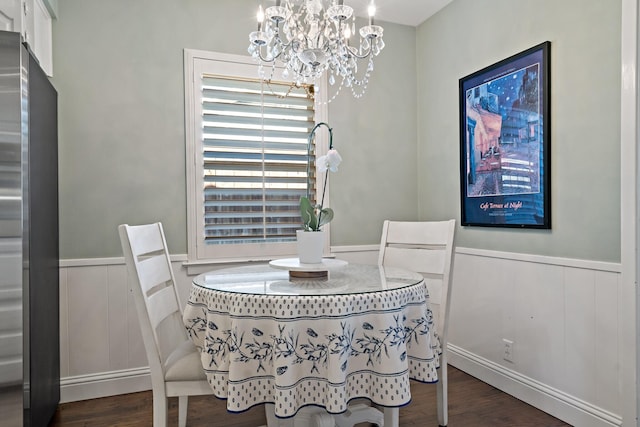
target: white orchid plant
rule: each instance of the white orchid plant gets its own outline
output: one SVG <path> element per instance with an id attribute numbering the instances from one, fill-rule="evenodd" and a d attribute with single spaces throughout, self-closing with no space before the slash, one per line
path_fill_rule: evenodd
<path id="1" fill-rule="evenodd" d="M 320 204 L 313 205 L 310 200 L 309 195 L 301 197 L 300 202 L 300 211 L 303 222 L 303 229 L 307 231 L 320 231 L 322 226 L 329 223 L 334 218 L 334 211 L 330 208 L 323 207 L 325 194 L 329 172 L 336 172 L 342 159 L 338 151 L 333 148 L 332 137 L 332 130 L 327 124 L 322 122 L 315 126 L 309 136 L 309 148 L 311 145 L 311 141 L 316 130 L 319 126 L 324 125 L 329 129 L 330 139 L 329 150 L 325 155 L 321 156 L 316 159 L 316 165 L 317 173 L 324 173 L 324 183 Z"/>

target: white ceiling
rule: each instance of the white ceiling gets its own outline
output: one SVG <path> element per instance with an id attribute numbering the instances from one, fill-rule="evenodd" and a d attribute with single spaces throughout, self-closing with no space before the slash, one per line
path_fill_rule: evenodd
<path id="1" fill-rule="evenodd" d="M 396 23 L 413 26 L 417 26 L 451 2 L 453 0 L 375 0 L 376 9 L 376 19 Z M 371 0 L 345 0 L 345 4 L 353 7 L 357 16 L 367 17 L 367 7 Z"/>

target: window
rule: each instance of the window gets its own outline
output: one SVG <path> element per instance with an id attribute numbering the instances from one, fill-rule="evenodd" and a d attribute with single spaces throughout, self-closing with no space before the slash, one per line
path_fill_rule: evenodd
<path id="1" fill-rule="evenodd" d="M 188 244 L 190 261 L 217 259 L 227 260 L 266 259 L 295 253 L 295 231 L 300 228 L 299 200 L 310 187 L 311 196 L 316 197 L 315 168 L 307 168 L 309 155 L 314 158 L 315 144 L 326 151 L 326 137 L 316 138 L 309 150 L 307 137 L 321 114 L 315 110 L 313 97 L 322 94 L 314 94 L 312 86 L 292 87 L 290 83 L 276 82 L 265 83 L 258 78 L 258 66 L 250 58 L 188 50 L 185 53 L 185 78 L 188 203 Z M 312 176 L 308 180 L 308 169 Z"/>

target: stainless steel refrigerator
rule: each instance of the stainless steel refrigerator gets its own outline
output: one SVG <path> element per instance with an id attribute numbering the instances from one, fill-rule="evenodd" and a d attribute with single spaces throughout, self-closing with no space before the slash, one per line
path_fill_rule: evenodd
<path id="1" fill-rule="evenodd" d="M 60 398 L 58 195 L 57 128 L 57 93 L 47 77 L 21 40 L 20 33 L 0 31 L 0 426 L 46 426 L 55 412 Z"/>

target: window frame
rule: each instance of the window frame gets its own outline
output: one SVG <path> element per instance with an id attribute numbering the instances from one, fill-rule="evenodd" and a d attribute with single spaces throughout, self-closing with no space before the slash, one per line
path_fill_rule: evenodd
<path id="1" fill-rule="evenodd" d="M 208 245 L 204 242 L 204 234 L 201 227 L 204 223 L 202 190 L 203 185 L 202 138 L 202 109 L 200 83 L 200 77 L 203 72 L 234 78 L 243 78 L 256 79 L 258 75 L 258 65 L 251 57 L 190 49 L 184 49 L 185 127 L 187 212 L 187 264 L 268 260 L 296 255 L 296 242 L 271 242 L 240 244 Z M 315 89 L 314 123 L 327 122 L 328 111 L 326 99 L 326 76 Z M 318 130 L 315 137 L 316 151 L 320 153 L 327 153 L 329 141 L 328 132 Z M 323 227 L 325 231 L 325 254 L 329 254 L 330 228 L 328 224 Z M 321 191 L 321 178 L 325 174 L 316 174 L 316 193 Z M 325 193 L 325 207 L 329 206 L 329 187 Z M 273 76 L 279 76 L 283 68 L 277 66 Z M 265 73 L 271 73 L 271 66 L 264 66 Z M 318 199 L 320 194 L 315 194 Z"/>

